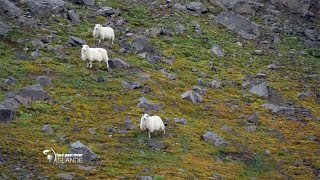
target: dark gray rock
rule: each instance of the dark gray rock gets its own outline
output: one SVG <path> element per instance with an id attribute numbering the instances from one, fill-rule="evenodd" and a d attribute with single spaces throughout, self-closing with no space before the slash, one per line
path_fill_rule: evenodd
<path id="1" fill-rule="evenodd" d="M 88 132 L 93 135 L 96 134 L 96 130 L 94 128 L 90 128 L 89 127 Z"/>
<path id="2" fill-rule="evenodd" d="M 212 175 L 212 176 L 214 180 L 224 180 L 223 176 L 219 174 L 215 173 Z"/>
<path id="3" fill-rule="evenodd" d="M 118 26 L 122 26 L 125 22 L 125 21 L 122 17 L 117 21 L 116 25 Z"/>
<path id="4" fill-rule="evenodd" d="M 200 86 L 204 86 L 205 84 L 203 80 L 204 79 L 198 78 L 197 81 L 197 85 Z"/>
<path id="5" fill-rule="evenodd" d="M 171 32 L 163 27 L 152 27 L 154 28 L 147 29 L 144 34 L 145 36 L 150 37 L 156 37 L 162 35 L 168 35 L 168 36 L 172 34 Z"/>
<path id="6" fill-rule="evenodd" d="M 113 104 L 112 107 L 113 110 L 118 112 L 122 112 L 127 110 L 127 107 L 126 106 Z"/>
<path id="7" fill-rule="evenodd" d="M 60 173 L 55 176 L 59 179 L 66 180 L 72 180 L 76 178 L 76 174 L 71 172 L 67 172 L 69 173 Z"/>
<path id="8" fill-rule="evenodd" d="M 68 17 L 72 22 L 77 24 L 80 23 L 80 18 L 78 14 L 78 12 L 77 14 L 74 10 L 70 10 L 66 13 L 68 13 Z"/>
<path id="9" fill-rule="evenodd" d="M 201 95 L 204 95 L 207 91 L 208 90 L 204 87 L 196 85 L 197 86 L 193 86 L 192 91 L 193 91 Z"/>
<path id="10" fill-rule="evenodd" d="M 45 48 L 45 44 L 40 40 L 34 40 L 32 42 L 31 40 L 32 47 L 33 45 L 36 49 L 40 48 L 38 49 L 44 49 Z"/>
<path id="11" fill-rule="evenodd" d="M 52 84 L 51 79 L 46 76 L 38 76 L 36 79 L 37 82 L 42 86 L 50 86 Z"/>
<path id="12" fill-rule="evenodd" d="M 124 120 L 124 125 L 127 130 L 131 130 L 137 128 L 132 124 L 132 120 L 128 117 L 127 116 Z"/>
<path id="13" fill-rule="evenodd" d="M 222 87 L 222 84 L 220 80 L 214 80 L 210 82 L 209 82 L 208 86 L 211 88 L 217 89 Z"/>
<path id="14" fill-rule="evenodd" d="M 148 146 L 156 150 L 160 150 L 165 148 L 165 144 L 163 142 L 155 140 L 151 139 L 153 140 L 149 140 L 148 142 Z"/>
<path id="15" fill-rule="evenodd" d="M 183 118 L 174 118 L 175 123 L 185 125 L 187 124 L 187 120 Z"/>
<path id="16" fill-rule="evenodd" d="M 131 90 L 140 88 L 141 86 L 142 85 L 138 82 L 126 81 L 124 81 L 121 83 L 123 88 Z"/>
<path id="17" fill-rule="evenodd" d="M 152 180 L 154 179 L 150 176 L 141 176 L 140 175 L 139 180 Z"/>
<path id="18" fill-rule="evenodd" d="M 176 56 L 169 56 L 171 57 L 167 57 L 163 60 L 161 62 L 172 65 L 176 58 L 174 57 Z"/>
<path id="19" fill-rule="evenodd" d="M 118 9 L 114 9 L 111 7 L 101 7 L 99 10 L 95 11 L 95 12 L 96 15 L 100 15 L 108 17 L 118 15 L 120 14 L 120 10 Z"/>
<path id="20" fill-rule="evenodd" d="M 148 93 L 152 92 L 151 87 L 147 86 L 143 86 L 141 89 L 141 92 L 148 94 Z"/>
<path id="21" fill-rule="evenodd" d="M 201 2 L 197 2 L 193 1 L 195 2 L 190 2 L 190 3 L 186 5 L 186 8 L 191 11 L 194 11 L 198 13 L 204 13 L 208 11 L 205 5 L 204 6 Z"/>
<path id="22" fill-rule="evenodd" d="M 76 142 L 71 144 L 70 150 L 67 152 L 70 153 L 83 154 L 83 161 L 87 163 L 88 162 L 90 162 L 96 160 L 97 156 L 91 149 L 83 144 L 79 141 Z"/>
<path id="23" fill-rule="evenodd" d="M 33 86 L 28 86 L 20 90 L 19 91 L 19 95 L 26 98 L 31 98 L 31 100 L 37 101 L 41 101 L 48 100 L 50 98 L 49 94 L 45 91 L 43 89 L 41 85 L 31 85 Z"/>
<path id="24" fill-rule="evenodd" d="M 223 50 L 220 46 L 216 45 L 215 45 L 211 48 L 211 52 L 218 56 L 219 57 L 223 57 L 225 54 Z"/>
<path id="25" fill-rule="evenodd" d="M 16 109 L 19 107 L 19 102 L 14 98 L 16 97 L 7 97 L 1 104 L 5 107 L 15 110 Z"/>
<path id="26" fill-rule="evenodd" d="M 7 34 L 12 30 L 11 26 L 8 25 L 1 21 L 0 22 L 0 37 L 6 37 Z"/>
<path id="27" fill-rule="evenodd" d="M 258 78 L 263 79 L 261 78 L 265 79 L 267 76 L 266 74 L 262 73 L 257 73 L 255 76 L 255 78 Z"/>
<path id="28" fill-rule="evenodd" d="M 255 124 L 255 125 L 258 124 L 259 118 L 258 116 L 254 114 L 255 115 L 250 115 L 247 120 L 248 123 Z"/>
<path id="29" fill-rule="evenodd" d="M 97 78 L 96 81 L 97 82 L 102 83 L 100 82 L 105 82 L 106 81 L 104 77 L 101 76 Z"/>
<path id="30" fill-rule="evenodd" d="M 267 82 L 263 82 L 263 83 L 258 84 L 251 87 L 250 91 L 251 93 L 259 96 L 260 97 L 268 97 L 268 95 Z"/>
<path id="31" fill-rule="evenodd" d="M 135 53 L 142 53 L 146 52 L 150 53 L 154 51 L 154 47 L 153 46 L 150 42 L 149 39 L 148 39 L 145 37 L 140 36 L 140 37 L 135 38 L 131 44 L 131 46 L 133 49 Z"/>
<path id="32" fill-rule="evenodd" d="M 38 27 L 38 23 L 37 19 L 31 16 L 28 16 L 22 15 L 18 17 L 18 22 L 24 25 L 28 26 L 32 28 L 36 28 Z"/>
<path id="33" fill-rule="evenodd" d="M 32 51 L 31 56 L 33 59 L 36 59 L 42 56 L 42 55 L 37 49 L 36 51 Z"/>
<path id="34" fill-rule="evenodd" d="M 21 104 L 25 106 L 26 108 L 31 102 L 31 98 L 29 97 L 23 97 L 17 93 L 15 92 L 9 92 L 8 94 L 7 92 L 7 96 L 6 98 L 3 102 L 2 104 L 8 107 L 15 108 L 17 108 L 19 104 Z"/>
<path id="35" fill-rule="evenodd" d="M 203 100 L 202 96 L 198 93 L 192 90 L 190 90 L 186 92 L 181 95 L 182 98 L 186 100 L 190 101 L 194 103 L 199 103 L 203 102 Z"/>
<path id="36" fill-rule="evenodd" d="M 16 59 L 21 60 L 28 60 L 31 58 L 29 56 L 22 52 L 16 52 L 15 55 Z"/>
<path id="37" fill-rule="evenodd" d="M 9 16 L 16 17 L 22 15 L 22 13 L 23 13 L 21 9 L 14 4 L 15 3 L 8 0 L 1 0 L 0 3 L 0 15 L 3 16 Z"/>
<path id="38" fill-rule="evenodd" d="M 47 124 L 45 124 L 42 129 L 42 131 L 43 133 L 51 135 L 54 134 L 54 131 L 51 125 Z"/>
<path id="39" fill-rule="evenodd" d="M 176 26 L 175 30 L 176 32 L 181 34 L 185 32 L 186 31 L 186 27 L 182 24 L 181 23 L 177 23 Z"/>
<path id="40" fill-rule="evenodd" d="M 113 69 L 123 69 L 131 67 L 129 66 L 131 65 L 124 60 L 119 58 L 115 58 L 110 60 L 109 61 L 109 67 Z"/>
<path id="41" fill-rule="evenodd" d="M 27 3 L 31 12 L 32 15 L 44 16 L 48 16 L 51 13 L 58 13 L 62 12 L 65 8 L 65 1 L 61 0 L 27 0 Z"/>
<path id="42" fill-rule="evenodd" d="M 145 97 L 143 97 L 139 99 L 139 102 L 137 106 L 138 108 L 142 108 L 146 110 L 146 111 L 153 110 L 160 110 L 164 108 L 161 105 L 152 103 L 148 101 Z"/>
<path id="43" fill-rule="evenodd" d="M 216 134 L 216 133 L 210 131 L 206 133 L 205 133 L 202 137 L 204 141 L 208 142 L 215 145 L 216 146 L 228 146 L 231 144 L 223 138 Z"/>
<path id="44" fill-rule="evenodd" d="M 249 123 L 245 125 L 244 128 L 246 131 L 252 133 L 256 131 L 257 127 L 258 126 Z"/>
<path id="45" fill-rule="evenodd" d="M 87 43 L 88 42 L 84 40 L 74 36 L 70 36 L 68 42 L 70 44 L 73 46 L 77 46 L 86 45 Z"/>
<path id="46" fill-rule="evenodd" d="M 3 122 L 13 119 L 15 115 L 15 111 L 13 109 L 3 106 L 5 105 L 0 104 L 0 122 Z"/>
<path id="47" fill-rule="evenodd" d="M 304 35 L 309 39 L 312 41 L 317 41 L 318 39 L 318 33 L 316 29 L 307 29 L 304 31 Z"/>
<path id="48" fill-rule="evenodd" d="M 82 5 L 93 6 L 94 6 L 95 2 L 95 0 L 72 0 L 74 4 L 75 3 Z"/>
<path id="49" fill-rule="evenodd" d="M 173 8 L 178 10 L 183 11 L 187 10 L 186 6 L 184 5 L 182 5 L 178 3 L 177 3 L 173 5 Z"/>
<path id="50" fill-rule="evenodd" d="M 296 108 L 290 107 L 280 106 L 275 104 L 269 103 L 264 103 L 266 104 L 262 104 L 261 106 L 269 110 L 270 110 L 274 113 L 284 115 L 292 115 L 296 114 L 297 111 Z"/>
<path id="51" fill-rule="evenodd" d="M 316 98 L 317 97 L 316 93 L 313 93 L 315 92 L 308 90 L 306 90 L 298 94 L 298 98 L 302 99 L 307 98 L 311 98 L 309 97 L 313 98 Z"/>
<path id="52" fill-rule="evenodd" d="M 16 81 L 16 79 L 14 77 L 10 76 L 4 80 L 5 84 L 10 85 L 14 84 Z"/>
<path id="53" fill-rule="evenodd" d="M 216 22 L 221 24 L 227 28 L 228 29 L 234 31 L 239 34 L 242 38 L 249 39 L 255 39 L 261 36 L 260 29 L 260 27 L 255 23 L 248 20 L 244 17 L 240 15 L 234 13 L 226 12 L 220 12 L 215 19 Z"/>

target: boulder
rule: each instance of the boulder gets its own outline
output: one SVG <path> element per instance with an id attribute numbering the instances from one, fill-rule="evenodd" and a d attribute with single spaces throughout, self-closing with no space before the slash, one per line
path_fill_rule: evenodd
<path id="1" fill-rule="evenodd" d="M 231 144 L 223 138 L 216 134 L 216 133 L 210 131 L 206 133 L 202 136 L 203 140 L 207 142 L 215 145 L 216 146 L 228 146 Z"/>
<path id="2" fill-rule="evenodd" d="M 226 28 L 235 32 L 241 36 L 242 38 L 249 39 L 255 39 L 261 36 L 260 29 L 260 27 L 255 23 L 250 21 L 241 15 L 230 12 L 220 12 L 215 19 L 216 22 L 221 24 L 226 27 Z"/>
<path id="3" fill-rule="evenodd" d="M 225 54 L 223 50 L 220 46 L 216 45 L 215 45 L 211 48 L 211 52 L 218 56 L 219 57 L 223 57 Z"/>
<path id="4" fill-rule="evenodd" d="M 187 91 L 181 95 L 182 98 L 186 100 L 190 101 L 194 103 L 198 103 L 203 102 L 203 100 L 202 96 L 198 93 L 192 90 L 189 90 Z"/>
<path id="5" fill-rule="evenodd" d="M 1 21 L 0 22 L 0 37 L 4 36 L 2 37 L 4 37 L 12 30 L 11 26 L 8 25 Z"/>
<path id="6" fill-rule="evenodd" d="M 131 90 L 140 88 L 141 86 L 142 85 L 138 82 L 126 81 L 124 81 L 121 83 L 123 88 Z"/>
<path id="7" fill-rule="evenodd" d="M 190 2 L 190 3 L 186 5 L 186 8 L 191 11 L 194 11 L 198 13 L 204 13 L 208 11 L 206 7 L 201 2 L 197 2 L 193 1 L 195 2 Z"/>
<path id="8" fill-rule="evenodd" d="M 72 22 L 77 24 L 80 23 L 80 19 L 78 13 L 77 13 L 73 10 L 69 10 L 68 13 L 68 17 Z"/>
<path id="9" fill-rule="evenodd" d="M 119 58 L 115 58 L 108 61 L 109 64 L 109 67 L 113 69 L 123 69 L 131 67 L 129 66 L 131 65 L 124 60 Z"/>
<path id="10" fill-rule="evenodd" d="M 109 17 L 113 15 L 118 15 L 120 14 L 120 10 L 116 9 L 114 9 L 111 7 L 102 7 L 93 13 L 97 14 L 95 15 L 100 15 L 104 16 Z"/>
<path id="11" fill-rule="evenodd" d="M 187 120 L 183 118 L 174 118 L 175 123 L 185 125 L 187 124 Z"/>
<path id="12" fill-rule="evenodd" d="M 8 0 L 0 0 L 0 14 L 1 16 L 5 16 L 18 17 L 18 16 L 22 15 L 23 11 L 12 2 Z"/>
<path id="13" fill-rule="evenodd" d="M 36 79 L 37 82 L 42 86 L 50 86 L 52 84 L 51 79 L 46 76 L 38 76 Z"/>
<path id="14" fill-rule="evenodd" d="M 262 83 L 252 86 L 250 90 L 251 93 L 259 96 L 260 97 L 268 97 L 268 95 L 267 82 L 262 82 Z"/>
<path id="15" fill-rule="evenodd" d="M 70 44 L 73 46 L 77 46 L 86 45 L 87 43 L 88 42 L 84 40 L 74 36 L 70 36 L 68 42 Z"/>
<path id="16" fill-rule="evenodd" d="M 27 0 L 27 4 L 31 12 L 31 14 L 41 16 L 47 16 L 51 13 L 58 13 L 62 12 L 65 8 L 65 1 L 61 0 Z"/>
<path id="17" fill-rule="evenodd" d="M 73 2 L 74 3 L 82 5 L 93 6 L 95 5 L 95 0 L 72 0 Z"/>
<path id="18" fill-rule="evenodd" d="M 131 44 L 131 46 L 133 49 L 135 53 L 139 53 L 152 52 L 154 51 L 154 47 L 153 46 L 150 42 L 149 39 L 148 39 L 145 37 L 140 36 L 140 37 L 135 38 Z"/>
<path id="19" fill-rule="evenodd" d="M 45 124 L 42 129 L 42 131 L 43 133 L 51 135 L 54 134 L 54 131 L 51 125 L 47 124 Z"/>
<path id="20" fill-rule="evenodd" d="M 76 142 L 71 144 L 70 150 L 67 152 L 70 154 L 74 154 L 72 153 L 79 154 L 83 154 L 83 162 L 87 163 L 92 161 L 96 160 L 97 156 L 91 149 L 83 144 L 79 141 Z"/>
<path id="21" fill-rule="evenodd" d="M 15 111 L 13 109 L 3 106 L 5 105 L 0 104 L 0 122 L 3 122 L 13 119 L 15 115 Z"/>
<path id="22" fill-rule="evenodd" d="M 161 105 L 152 103 L 148 101 L 145 97 L 143 97 L 139 99 L 139 102 L 137 106 L 138 108 L 142 108 L 146 110 L 146 111 L 153 110 L 161 110 L 163 107 Z"/>
<path id="23" fill-rule="evenodd" d="M 43 89 L 41 85 L 31 85 L 33 86 L 28 86 L 20 90 L 19 91 L 19 95 L 26 98 L 31 98 L 31 100 L 38 101 L 42 101 L 46 100 L 50 98 L 49 94 L 45 91 Z"/>

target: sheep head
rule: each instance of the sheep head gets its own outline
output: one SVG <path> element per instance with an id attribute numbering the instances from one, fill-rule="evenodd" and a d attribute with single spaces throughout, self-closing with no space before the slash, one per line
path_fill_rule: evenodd
<path id="1" fill-rule="evenodd" d="M 140 120 L 140 129 L 143 130 L 144 130 L 144 129 L 143 125 L 146 120 L 151 116 L 147 114 L 143 114 L 143 115 Z"/>
<path id="2" fill-rule="evenodd" d="M 95 31 L 99 31 L 101 28 L 102 27 L 101 24 L 96 24 L 94 29 Z"/>
<path id="3" fill-rule="evenodd" d="M 87 51 L 89 48 L 89 46 L 87 45 L 83 45 L 82 47 L 82 51 Z"/>

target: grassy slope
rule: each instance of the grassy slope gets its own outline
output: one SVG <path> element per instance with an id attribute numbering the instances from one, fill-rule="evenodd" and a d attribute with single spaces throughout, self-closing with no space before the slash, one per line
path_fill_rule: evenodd
<path id="1" fill-rule="evenodd" d="M 9 175 L 15 173 L 10 170 L 19 162 L 26 165 L 19 173 L 31 166 L 43 175 L 53 176 L 59 172 L 72 171 L 91 179 L 104 178 L 133 177 L 137 174 L 142 175 L 160 175 L 166 179 L 179 178 L 195 178 L 204 179 L 217 173 L 228 179 L 247 179 L 254 176 L 260 179 L 279 179 L 288 175 L 295 178 L 308 179 L 314 177 L 313 171 L 306 165 L 294 166 L 296 160 L 309 160 L 312 166 L 319 168 L 320 162 L 317 142 L 307 140 L 306 135 L 319 132 L 319 123 L 312 121 L 296 122 L 274 117 L 260 106 L 265 100 L 250 96 L 243 96 L 248 93 L 236 86 L 227 86 L 220 90 L 209 89 L 204 96 L 204 103 L 195 105 L 181 99 L 179 95 L 195 86 L 198 75 L 190 70 L 193 66 L 209 75 L 204 82 L 217 78 L 241 82 L 244 77 L 261 71 L 268 75 L 269 86 L 279 91 L 287 100 L 293 100 L 312 111 L 315 116 L 320 116 L 320 106 L 310 99 L 300 100 L 296 98 L 297 93 L 302 91 L 304 84 L 315 85 L 315 80 L 303 81 L 302 78 L 307 71 L 319 72 L 319 59 L 309 56 L 295 56 L 293 61 L 287 50 L 293 49 L 300 50 L 304 48 L 296 38 L 284 37 L 280 48 L 281 58 L 273 55 L 257 56 L 248 55 L 256 46 L 251 42 L 244 42 L 243 48 L 237 46 L 235 35 L 220 27 L 207 24 L 207 17 L 194 17 L 175 11 L 175 16 L 185 16 L 182 22 L 189 30 L 183 35 L 175 35 L 170 38 L 166 37 L 153 38 L 152 42 L 168 56 L 174 55 L 176 59 L 173 65 L 160 64 L 151 65 L 134 54 L 118 54 L 119 45 L 114 45 L 112 56 L 127 59 L 130 64 L 143 67 L 143 73 L 151 74 L 151 79 L 143 84 L 152 87 L 153 92 L 145 97 L 155 102 L 161 102 L 165 108 L 156 113 L 164 118 L 185 117 L 189 123 L 185 126 L 170 123 L 166 136 L 159 135 L 155 138 L 164 142 L 168 148 L 161 151 L 150 150 L 146 144 L 147 134 L 141 133 L 138 129 L 130 131 L 126 134 L 115 133 L 111 138 L 102 128 L 111 125 L 122 128 L 124 118 L 129 116 L 136 126 L 143 110 L 136 108 L 138 98 L 144 95 L 137 90 L 130 91 L 122 90 L 121 83 L 124 79 L 136 80 L 140 75 L 123 71 L 104 71 L 95 64 L 93 70 L 86 68 L 84 63 L 80 61 L 79 47 L 70 47 L 70 58 L 64 61 L 58 60 L 51 54 L 42 52 L 43 57 L 34 61 L 21 61 L 15 60 L 12 48 L 20 48 L 1 41 L 0 77 L 14 76 L 17 80 L 17 84 L 7 90 L 16 90 L 26 85 L 35 83 L 35 77 L 45 74 L 46 68 L 52 70 L 46 75 L 53 78 L 53 86 L 45 88 L 58 103 L 51 105 L 44 103 L 34 103 L 29 107 L 19 109 L 19 117 L 8 124 L 1 124 L 1 151 L 11 154 L 10 168 L 0 166 L 0 170 Z M 62 169 L 44 164 L 46 160 L 41 151 L 49 147 L 58 152 L 67 152 L 68 143 L 80 140 L 98 154 L 102 165 L 87 173 L 69 164 Z M 148 28 L 160 23 L 173 28 L 174 19 L 152 17 L 148 9 L 140 5 L 130 6 L 129 12 L 123 11 L 122 15 L 129 23 L 132 28 Z M 95 43 L 87 29 L 97 23 L 103 22 L 105 18 L 87 19 L 88 10 L 77 6 L 72 6 L 84 13 L 84 22 L 74 26 L 67 32 L 59 25 L 52 25 L 61 39 L 53 44 L 64 43 L 70 34 L 87 39 L 90 45 Z M 208 130 L 212 130 L 229 140 L 233 146 L 226 148 L 217 148 L 200 140 L 200 136 Z M 250 133 L 244 130 L 245 116 L 259 111 L 260 123 L 256 132 Z M 213 44 L 219 44 L 228 54 L 222 58 L 215 57 L 208 51 Z M 168 79 L 159 71 L 160 67 L 169 69 L 178 74 L 178 79 L 174 81 Z M 55 132 L 53 136 L 44 135 L 40 130 L 45 122 L 53 125 Z M 280 71 L 270 71 L 266 66 L 275 60 L 279 61 L 286 66 Z M 198 35 L 190 26 L 190 20 L 196 20 L 200 25 L 205 35 Z M 101 5 L 108 5 L 122 9 L 126 6 L 122 2 L 115 6 L 115 1 L 101 1 Z M 127 106 L 127 111 L 113 113 L 112 104 Z M 211 73 L 208 64 L 212 60 L 219 72 Z M 62 144 L 57 143 L 61 134 L 67 136 L 67 143 Z M 100 76 L 108 77 L 106 83 L 97 83 L 95 79 Z M 221 129 L 224 124 L 233 129 L 231 134 Z M 269 149 L 273 155 L 268 157 L 263 155 L 264 149 Z M 12 36 L 17 38 L 27 36 L 13 31 Z M 80 132 L 71 132 L 74 125 L 82 128 Z M 97 133 L 93 135 L 88 133 L 88 128 L 95 128 Z M 202 37 L 207 37 L 210 43 L 202 43 Z M 277 132 L 283 134 L 282 140 L 276 137 Z M 144 167 L 152 168 L 150 172 L 143 172 Z M 57 22 L 66 23 L 62 18 L 56 18 Z M 0 98 L 4 97 L 5 92 L 1 92 Z M 46 57 L 54 57 L 48 62 Z M 222 161 L 216 160 L 218 156 Z M 36 30 L 40 33 L 47 33 Z"/>

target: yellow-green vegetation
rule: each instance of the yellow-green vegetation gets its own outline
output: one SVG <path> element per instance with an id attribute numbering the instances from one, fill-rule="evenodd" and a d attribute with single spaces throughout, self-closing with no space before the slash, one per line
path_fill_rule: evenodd
<path id="1" fill-rule="evenodd" d="M 56 102 L 34 102 L 28 107 L 20 107 L 14 120 L 0 125 L 0 157 L 4 155 L 9 158 L 0 168 L 1 172 L 12 178 L 24 172 L 30 172 L 55 179 L 56 174 L 62 172 L 73 172 L 89 179 L 116 179 L 121 178 L 130 179 L 145 175 L 151 176 L 155 179 L 211 179 L 215 173 L 227 179 L 248 179 L 253 176 L 259 179 L 316 179 L 315 171 L 320 171 L 319 143 L 306 138 L 310 133 L 319 137 L 319 122 L 307 118 L 296 121 L 287 120 L 283 117 L 273 115 L 260 105 L 268 101 L 249 94 L 239 86 L 228 85 L 220 89 L 209 89 L 203 97 L 204 103 L 196 104 L 181 99 L 180 95 L 196 85 L 199 74 L 190 70 L 194 67 L 208 75 L 202 79 L 206 82 L 217 78 L 225 82 L 234 81 L 240 84 L 245 77 L 260 72 L 266 73 L 270 88 L 281 92 L 282 97 L 312 111 L 314 117 L 320 117 L 320 105 L 314 98 L 300 99 L 296 96 L 307 85 L 311 86 L 319 82 L 315 79 L 304 79 L 308 72 L 320 72 L 320 59 L 310 55 L 293 55 L 289 53 L 290 49 L 309 51 L 294 37 L 283 37 L 279 50 L 280 56 L 271 53 L 261 56 L 254 56 L 250 53 L 256 49 L 255 42 L 245 41 L 220 26 L 209 25 L 207 15 L 193 16 L 178 11 L 173 14 L 183 17 L 180 21 L 188 28 L 185 34 L 174 34 L 170 37 L 163 36 L 151 38 L 152 44 L 166 56 L 175 56 L 176 59 L 172 65 L 160 63 L 152 65 L 144 59 L 132 53 L 122 54 L 118 53 L 120 47 L 116 43 L 112 48 L 111 56 L 125 59 L 135 68 L 143 69 L 141 73 L 134 73 L 130 70 L 108 71 L 96 62 L 91 69 L 87 69 L 85 63 L 80 58 L 80 47 L 71 47 L 66 50 L 68 57 L 62 61 L 52 53 L 41 51 L 43 56 L 35 60 L 21 61 L 15 59 L 15 50 L 23 51 L 20 46 L 7 40 L 0 42 L 0 77 L 5 78 L 12 75 L 16 80 L 16 84 L 1 91 L 0 100 L 4 99 L 6 92 L 17 90 L 25 86 L 36 83 L 36 76 L 45 75 L 51 78 L 53 85 L 44 88 Z M 124 129 L 123 120 L 128 117 L 133 120 L 133 124 L 138 127 L 139 121 L 144 109 L 137 108 L 138 98 L 144 96 L 153 102 L 162 104 L 164 109 L 153 113 L 165 119 L 170 119 L 166 135 L 158 134 L 152 137 L 165 143 L 165 150 L 153 150 L 147 146 L 148 135 L 137 128 L 126 133 L 110 133 L 104 130 L 109 126 L 114 126 L 120 129 Z M 47 159 L 42 153 L 43 149 L 51 148 L 60 153 L 67 153 L 70 144 L 78 140 L 91 148 L 99 157 L 99 164 L 91 171 L 80 170 L 76 165 L 55 166 L 47 164 Z M 147 29 L 161 24 L 174 31 L 175 18 L 167 17 L 159 17 L 150 11 L 148 7 L 138 3 L 128 6 L 122 1 L 110 0 L 106 1 L 100 0 L 99 5 L 122 9 L 121 16 L 127 19 L 130 29 Z M 60 17 L 53 17 L 54 22 L 51 26 L 57 33 L 58 39 L 50 44 L 57 45 L 65 43 L 70 35 L 76 36 L 87 40 L 89 45 L 93 45 L 97 42 L 88 31 L 94 24 L 105 22 L 107 18 L 100 16 L 89 18 L 90 11 L 84 7 L 68 4 L 81 13 L 84 21 L 67 29 L 67 21 Z M 152 88 L 151 94 L 144 94 L 137 90 L 123 90 L 121 83 L 124 80 L 136 81 L 142 73 L 150 75 L 151 79 L 141 84 Z M 230 142 L 231 146 L 223 148 L 215 146 L 201 140 L 201 135 L 210 130 L 215 132 Z M 11 32 L 12 39 L 27 37 L 31 39 L 51 34 L 42 30 L 27 29 L 24 33 Z M 259 111 L 259 123 L 255 132 L 249 132 L 244 129 L 246 117 Z M 214 56 L 209 50 L 216 43 L 224 49 L 226 56 L 222 57 Z M 165 68 L 177 74 L 177 80 L 169 80 L 158 70 Z M 45 123 L 51 124 L 55 132 L 51 135 L 45 135 L 41 130 Z M 275 61 L 281 62 L 283 68 L 274 72 L 266 67 Z M 190 24 L 191 20 L 200 23 L 203 34 L 195 33 Z M 173 122 L 174 117 L 181 117 L 187 119 L 188 125 L 180 125 Z M 125 106 L 126 110 L 120 112 L 113 110 L 113 105 Z M 101 76 L 106 78 L 106 82 L 99 83 L 95 80 Z M 213 73 L 209 66 L 211 61 L 218 71 Z M 97 134 L 89 134 L 89 128 L 94 128 Z M 236 41 L 241 41 L 245 47 L 236 46 Z M 222 125 L 231 128 L 230 132 L 223 130 Z M 18 171 L 14 170 L 18 163 L 23 168 Z M 81 132 L 73 132 L 74 127 L 80 128 Z M 271 154 L 265 156 L 265 150 L 269 150 Z M 60 139 L 62 135 L 66 137 L 65 142 Z M 143 170 L 150 167 L 150 171 Z"/>

